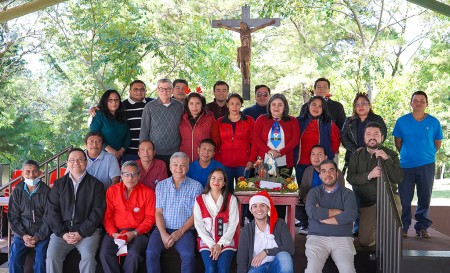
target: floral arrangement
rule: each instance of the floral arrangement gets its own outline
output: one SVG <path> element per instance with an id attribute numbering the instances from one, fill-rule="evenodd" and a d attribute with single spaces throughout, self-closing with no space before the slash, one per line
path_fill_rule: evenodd
<path id="1" fill-rule="evenodd" d="M 247 179 L 244 176 L 239 177 L 237 185 L 235 189 L 237 191 L 259 191 L 263 189 L 269 192 L 292 193 L 298 192 L 298 186 L 294 179 L 290 177 L 285 178 L 279 177 L 274 177 L 267 179 L 262 179 L 258 177 L 255 177 Z M 267 181 L 280 183 L 283 186 L 271 189 L 261 188 L 260 183 L 261 180 L 265 180 Z"/>

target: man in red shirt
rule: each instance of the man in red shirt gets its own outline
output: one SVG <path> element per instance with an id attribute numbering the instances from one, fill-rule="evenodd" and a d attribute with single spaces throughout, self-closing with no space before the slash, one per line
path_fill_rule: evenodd
<path id="1" fill-rule="evenodd" d="M 157 182 L 168 178 L 167 170 L 165 162 L 161 160 L 155 158 L 156 151 L 154 148 L 154 143 L 150 140 L 144 140 L 139 144 L 138 153 L 140 159 L 136 161 L 139 167 L 140 171 L 139 182 L 140 182 L 154 190 Z"/>
<path id="2" fill-rule="evenodd" d="M 123 272 L 128 273 L 132 273 L 137 272 L 140 264 L 144 262 L 145 257 L 141 254 L 145 251 L 148 241 L 148 234 L 155 224 L 155 192 L 143 184 L 139 182 L 140 170 L 138 164 L 134 161 L 127 161 L 122 165 L 121 172 L 121 176 L 122 182 L 109 187 L 106 194 L 106 200 L 107 206 L 104 221 L 104 225 L 107 233 L 104 237 L 100 249 L 100 260 L 105 273 L 112 272 L 120 273 L 120 268 L 117 257 L 119 248 L 115 241 L 118 237 L 126 239 L 127 247 L 126 254 L 119 254 L 127 256 L 123 265 Z"/>

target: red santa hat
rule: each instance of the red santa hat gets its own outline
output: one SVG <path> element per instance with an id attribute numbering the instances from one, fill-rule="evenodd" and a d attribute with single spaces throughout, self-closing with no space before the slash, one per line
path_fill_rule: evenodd
<path id="1" fill-rule="evenodd" d="M 270 221 L 269 226 L 270 224 L 270 233 L 273 234 L 273 232 L 276 222 L 278 218 L 278 215 L 272 200 L 268 192 L 263 190 L 259 192 L 252 197 L 251 198 L 249 202 L 250 209 L 250 211 L 253 204 L 260 203 L 266 204 L 269 207 L 270 211 L 269 210 Z"/>

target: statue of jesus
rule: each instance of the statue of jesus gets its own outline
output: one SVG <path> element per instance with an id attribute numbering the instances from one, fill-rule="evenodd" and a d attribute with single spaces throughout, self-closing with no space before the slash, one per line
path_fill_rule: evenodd
<path id="1" fill-rule="evenodd" d="M 218 23 L 217 26 L 229 30 L 240 33 L 241 46 L 238 49 L 237 62 L 242 74 L 243 79 L 245 84 L 250 85 L 250 71 L 251 49 L 251 33 L 252 33 L 258 30 L 266 27 L 270 25 L 275 24 L 276 20 L 273 20 L 257 27 L 251 28 L 243 21 L 240 22 L 240 27 L 238 28 L 231 27 L 221 24 L 223 23 Z"/>

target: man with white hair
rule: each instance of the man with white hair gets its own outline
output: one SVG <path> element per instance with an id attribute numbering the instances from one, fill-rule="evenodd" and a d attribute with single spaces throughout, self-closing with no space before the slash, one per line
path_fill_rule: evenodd
<path id="1" fill-rule="evenodd" d="M 262 191 L 252 197 L 249 202 L 250 210 L 254 217 L 254 220 L 248 224 L 242 229 L 239 241 L 237 255 L 237 273 L 294 273 L 292 256 L 295 250 L 294 243 L 287 226 L 283 220 L 279 218 L 270 196 L 266 191 Z M 269 211 L 271 216 L 269 218 Z"/>

